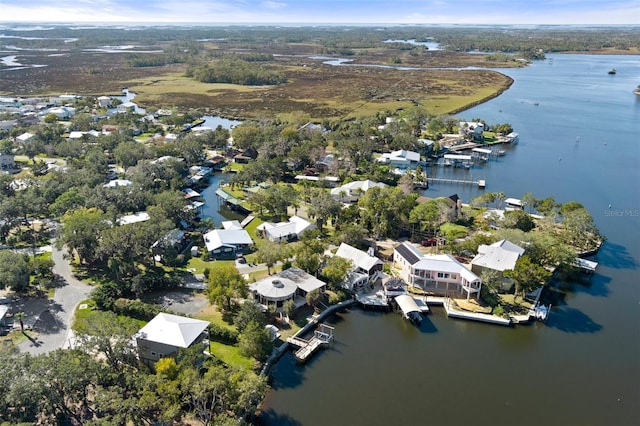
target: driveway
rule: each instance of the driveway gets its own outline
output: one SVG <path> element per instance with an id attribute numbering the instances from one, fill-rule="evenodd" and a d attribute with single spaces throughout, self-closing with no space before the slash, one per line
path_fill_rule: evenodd
<path id="1" fill-rule="evenodd" d="M 19 350 L 35 354 L 39 354 L 49 352 L 64 346 L 69 334 L 70 326 L 76 306 L 88 297 L 93 288 L 72 276 L 70 264 L 64 257 L 64 251 L 58 250 L 52 243 L 52 258 L 54 262 L 53 272 L 60 277 L 61 284 L 56 290 L 52 299 L 40 298 L 42 299 L 26 298 L 13 303 L 12 312 L 22 312 L 26 313 L 25 325 L 38 333 L 37 339 L 27 340 L 19 345 Z"/>

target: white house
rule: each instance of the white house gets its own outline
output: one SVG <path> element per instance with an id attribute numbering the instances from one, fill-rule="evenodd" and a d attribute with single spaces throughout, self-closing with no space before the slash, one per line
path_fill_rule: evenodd
<path id="1" fill-rule="evenodd" d="M 418 287 L 427 292 L 441 295 L 464 294 L 468 300 L 473 293 L 479 299 L 482 282 L 480 278 L 453 257 L 447 254 L 433 255 L 422 254 L 413 244 L 405 242 L 395 248 L 393 257 L 394 265 L 398 270 L 401 277 L 410 285 Z"/>
<path id="2" fill-rule="evenodd" d="M 56 107 L 49 109 L 48 114 L 52 114 L 56 115 L 59 119 L 63 120 L 67 120 L 74 116 L 76 112 L 76 108 L 63 106 L 61 107 Z"/>
<path id="3" fill-rule="evenodd" d="M 520 199 L 512 198 L 506 198 L 504 201 L 506 211 L 513 210 L 523 210 L 524 208 L 524 203 Z"/>
<path id="4" fill-rule="evenodd" d="M 172 357 L 176 357 L 180 348 L 187 348 L 202 342 L 209 337 L 207 331 L 210 323 L 206 321 L 163 313 L 159 313 L 152 320 L 139 330 L 135 337 L 139 360 L 149 366 L 150 366 L 162 358 Z"/>
<path id="5" fill-rule="evenodd" d="M 484 271 L 489 270 L 497 271 L 500 275 L 501 280 L 503 281 L 502 286 L 505 290 L 512 285 L 512 281 L 505 278 L 502 274 L 507 270 L 513 270 L 518 259 L 524 254 L 525 250 L 507 240 L 501 240 L 490 245 L 480 245 L 478 248 L 478 253 L 471 262 L 472 271 L 480 276 Z"/>
<path id="6" fill-rule="evenodd" d="M 383 270 L 383 262 L 374 255 L 373 247 L 367 252 L 365 252 L 345 243 L 341 243 L 335 255 L 344 259 L 351 261 L 352 267 L 343 285 L 352 291 L 357 291 L 367 285 L 373 278 L 377 272 Z"/>
<path id="7" fill-rule="evenodd" d="M 288 222 L 282 222 L 274 224 L 273 223 L 265 222 L 257 227 L 258 230 L 263 231 L 266 238 L 271 241 L 275 242 L 290 241 L 300 238 L 305 231 L 316 229 L 314 224 L 299 216 L 292 216 Z"/>
<path id="8" fill-rule="evenodd" d="M 206 248 L 210 255 L 215 258 L 234 258 L 239 253 L 243 253 L 249 249 L 249 247 L 253 245 L 253 241 L 247 231 L 243 229 L 217 229 L 206 233 L 203 237 Z"/>
<path id="9" fill-rule="evenodd" d="M 397 150 L 390 153 L 384 153 L 379 157 L 377 159 L 378 162 L 400 168 L 411 168 L 417 166 L 420 161 L 420 154 L 416 152 L 412 151 L 404 150 Z"/>
<path id="10" fill-rule="evenodd" d="M 137 212 L 137 213 L 124 216 L 118 219 L 117 222 L 120 225 L 125 225 L 142 222 L 147 221 L 150 219 L 150 215 L 146 212 Z"/>
<path id="11" fill-rule="evenodd" d="M 484 129 L 484 124 L 480 122 L 459 122 L 459 134 L 462 136 L 470 135 L 473 139 L 481 139 L 483 135 Z"/>
<path id="12" fill-rule="evenodd" d="M 104 96 L 97 97 L 98 106 L 101 108 L 107 108 L 111 106 L 112 102 L 112 101 L 111 97 L 102 95 Z"/>
<path id="13" fill-rule="evenodd" d="M 130 180 L 122 179 L 114 179 L 103 185 L 103 187 L 108 188 L 127 187 L 132 185 L 132 183 Z"/>
<path id="14" fill-rule="evenodd" d="M 374 187 L 383 188 L 387 186 L 386 184 L 372 181 L 370 180 L 365 180 L 361 181 L 354 181 L 335 188 L 331 189 L 330 194 L 336 199 L 342 202 L 356 202 L 365 192 Z"/>
<path id="15" fill-rule="evenodd" d="M 367 274 L 369 276 L 373 275 L 376 271 L 382 271 L 383 267 L 383 262 L 373 254 L 373 248 L 371 248 L 369 252 L 365 252 L 345 243 L 341 243 L 335 255 L 351 261 L 355 270 L 358 272 Z"/>
<path id="16" fill-rule="evenodd" d="M 279 273 L 253 283 L 249 284 L 249 289 L 252 293 L 256 302 L 265 306 L 274 305 L 278 308 L 282 307 L 287 300 L 294 300 L 296 306 L 303 306 L 306 302 L 306 294 L 317 289 L 323 290 L 326 286 L 324 282 L 296 267 L 291 267 Z"/>
<path id="17" fill-rule="evenodd" d="M 26 142 L 35 136 L 34 134 L 27 132 L 26 132 L 16 137 L 16 141 L 19 142 L 23 143 Z"/>

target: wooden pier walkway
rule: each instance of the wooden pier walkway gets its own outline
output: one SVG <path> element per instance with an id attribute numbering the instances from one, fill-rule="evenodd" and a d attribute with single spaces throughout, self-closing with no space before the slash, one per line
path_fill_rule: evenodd
<path id="1" fill-rule="evenodd" d="M 334 328 L 325 324 L 320 324 L 317 330 L 314 331 L 314 335 L 311 339 L 307 340 L 295 336 L 287 338 L 287 343 L 298 347 L 299 349 L 293 354 L 299 362 L 305 362 L 310 357 L 319 349 L 330 344 L 333 339 L 333 334 Z"/>
<path id="2" fill-rule="evenodd" d="M 469 179 L 459 179 L 439 178 L 435 178 L 427 177 L 426 179 L 428 183 L 435 182 L 451 183 L 462 184 L 471 184 L 476 185 L 481 188 L 483 188 L 487 185 L 485 180 L 477 180 L 477 181 Z"/>

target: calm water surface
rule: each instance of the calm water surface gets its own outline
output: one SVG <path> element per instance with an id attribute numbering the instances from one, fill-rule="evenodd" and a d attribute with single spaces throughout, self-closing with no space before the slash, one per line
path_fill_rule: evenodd
<path id="1" fill-rule="evenodd" d="M 264 404 L 263 423 L 269 425 L 410 425 L 421 424 L 448 425 L 635 425 L 640 424 L 640 283 L 640 98 L 632 93 L 640 81 L 640 58 L 636 56 L 557 55 L 524 69 L 503 71 L 515 79 L 513 87 L 496 99 L 458 115 L 465 119 L 481 117 L 491 124 L 509 122 L 521 136 L 520 144 L 509 150 L 506 156 L 479 169 L 433 169 L 440 176 L 470 176 L 487 179 L 487 191 L 503 191 L 507 196 L 518 197 L 529 191 L 539 198 L 550 196 L 563 203 L 574 199 L 585 205 L 608 240 L 595 260 L 600 263 L 598 271 L 587 283 L 562 283 L 548 323 L 509 328 L 449 319 L 436 308 L 417 329 L 393 314 L 375 314 L 356 309 L 334 317 L 336 340 L 334 347 L 319 354 L 305 366 L 298 366 L 289 354 L 273 370 L 273 387 Z M 438 184 L 426 192 L 431 196 L 459 194 L 466 203 L 480 191 L 470 186 Z M 606 72 L 615 67 L 618 73 L 612 77 Z"/>

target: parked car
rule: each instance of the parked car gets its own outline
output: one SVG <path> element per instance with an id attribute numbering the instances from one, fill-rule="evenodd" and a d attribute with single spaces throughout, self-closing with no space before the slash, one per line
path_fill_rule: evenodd
<path id="1" fill-rule="evenodd" d="M 421 241 L 421 245 L 424 246 L 436 246 L 437 244 L 437 239 L 433 238 L 428 238 L 428 239 Z"/>

